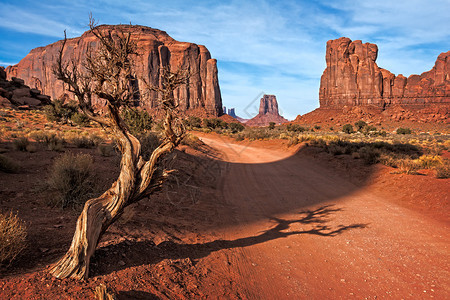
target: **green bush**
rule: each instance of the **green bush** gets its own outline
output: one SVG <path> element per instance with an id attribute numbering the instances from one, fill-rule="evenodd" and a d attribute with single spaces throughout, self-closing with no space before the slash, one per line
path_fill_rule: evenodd
<path id="1" fill-rule="evenodd" d="M 217 129 L 227 129 L 228 127 L 228 123 L 218 118 L 214 118 L 210 119 L 203 119 L 203 121 L 202 125 L 204 128 Z"/>
<path id="2" fill-rule="evenodd" d="M 287 123 L 286 128 L 288 131 L 297 132 L 303 132 L 307 130 L 303 127 L 297 124 L 288 124 Z"/>
<path id="3" fill-rule="evenodd" d="M 122 118 L 128 126 L 132 134 L 138 134 L 143 133 L 151 129 L 152 125 L 152 118 L 145 110 L 141 110 L 129 108 L 125 108 L 127 109 L 122 110 L 121 115 Z"/>
<path id="4" fill-rule="evenodd" d="M 412 133 L 411 129 L 407 128 L 401 128 L 401 127 L 397 129 L 396 132 L 397 134 L 401 134 L 405 135 L 406 134 L 410 134 Z"/>
<path id="5" fill-rule="evenodd" d="M 350 134 L 354 132 L 353 126 L 350 124 L 347 124 L 343 125 L 342 131 L 345 133 Z"/>
<path id="6" fill-rule="evenodd" d="M 273 130 L 275 127 L 275 122 L 269 122 L 269 124 L 268 128 L 271 130 Z"/>
<path id="7" fill-rule="evenodd" d="M 44 109 L 44 113 L 49 121 L 63 122 L 65 123 L 77 112 L 78 108 L 78 107 L 75 102 L 72 101 L 66 104 L 65 105 L 63 100 L 55 100 L 50 104 L 45 106 Z"/>
<path id="8" fill-rule="evenodd" d="M 4 265 L 9 266 L 14 259 L 26 248 L 26 243 L 27 231 L 25 223 L 21 220 L 14 214 L 11 212 L 7 215 L 0 213 L 0 265 Z"/>
<path id="9" fill-rule="evenodd" d="M 90 124 L 90 120 L 84 113 L 76 112 L 70 118 L 73 123 L 77 125 L 85 127 L 89 125 Z"/>
<path id="10" fill-rule="evenodd" d="M 82 204 L 87 200 L 92 197 L 95 189 L 96 183 L 93 173 L 93 159 L 91 155 L 85 154 L 78 154 L 66 153 L 55 159 L 50 171 L 50 174 L 47 180 L 49 187 L 56 191 L 58 195 L 58 201 L 63 208 L 70 206 L 74 207 Z"/>
<path id="11" fill-rule="evenodd" d="M 229 123 L 228 125 L 232 133 L 237 133 L 243 131 L 245 129 L 244 125 L 243 125 L 240 123 L 232 122 L 234 123 Z"/>
<path id="12" fill-rule="evenodd" d="M 188 127 L 193 128 L 201 128 L 202 126 L 202 122 L 201 118 L 195 116 L 191 116 L 187 119 L 185 119 L 185 123 Z"/>
<path id="13" fill-rule="evenodd" d="M 355 124 L 356 130 L 360 132 L 362 132 L 363 129 L 368 126 L 366 122 L 361 120 L 359 122 L 358 120 Z"/>

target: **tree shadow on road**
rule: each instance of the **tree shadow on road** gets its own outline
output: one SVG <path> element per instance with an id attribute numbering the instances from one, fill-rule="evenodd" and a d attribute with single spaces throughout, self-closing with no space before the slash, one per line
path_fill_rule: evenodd
<path id="1" fill-rule="evenodd" d="M 233 240 L 215 240 L 210 242 L 193 244 L 179 243 L 171 241 L 166 241 L 156 245 L 151 241 L 124 241 L 118 244 L 111 245 L 98 249 L 91 264 L 92 266 L 91 274 L 94 276 L 110 274 L 109 273 L 134 266 L 150 264 L 156 264 L 163 260 L 168 259 L 175 260 L 188 258 L 195 264 L 196 261 L 214 252 L 226 249 L 241 248 L 264 243 L 270 241 L 295 235 L 316 235 L 324 237 L 333 237 L 353 229 L 361 229 L 365 228 L 369 225 L 358 223 L 347 225 L 330 225 L 329 222 L 331 216 L 343 210 L 342 208 L 337 208 L 333 205 L 325 205 L 313 210 L 306 210 L 298 212 L 299 218 L 289 220 L 273 217 L 268 218 L 276 224 L 276 225 L 256 235 L 240 238 Z M 121 265 L 118 262 L 118 252 L 124 255 Z M 292 230 L 293 225 L 305 227 L 299 230 Z"/>

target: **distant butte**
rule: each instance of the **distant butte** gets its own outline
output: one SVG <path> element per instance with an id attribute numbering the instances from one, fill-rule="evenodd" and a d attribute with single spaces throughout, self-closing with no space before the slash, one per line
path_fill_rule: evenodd
<path id="1" fill-rule="evenodd" d="M 283 124 L 289 121 L 280 115 L 278 109 L 278 105 L 277 100 L 275 95 L 263 95 L 260 101 L 259 114 L 246 122 L 246 125 L 251 126 L 267 126 L 270 122 L 274 122 L 276 124 Z"/>

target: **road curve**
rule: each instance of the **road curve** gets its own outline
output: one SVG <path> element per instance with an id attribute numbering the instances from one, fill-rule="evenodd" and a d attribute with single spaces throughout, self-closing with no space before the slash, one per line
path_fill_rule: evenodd
<path id="1" fill-rule="evenodd" d="M 406 299 L 450 299 L 449 244 L 449 229 L 447 225 L 395 204 L 391 199 L 383 199 L 371 193 L 363 186 L 357 186 L 309 156 L 282 150 L 255 147 L 244 143 L 236 143 L 216 136 L 202 135 L 200 140 L 223 153 L 225 164 L 222 192 L 225 203 L 231 207 L 234 213 L 234 224 L 222 230 L 221 236 L 224 240 L 233 241 L 235 246 L 227 252 L 228 263 L 226 272 L 234 279 L 242 297 L 249 299 L 377 299 L 383 298 Z"/>

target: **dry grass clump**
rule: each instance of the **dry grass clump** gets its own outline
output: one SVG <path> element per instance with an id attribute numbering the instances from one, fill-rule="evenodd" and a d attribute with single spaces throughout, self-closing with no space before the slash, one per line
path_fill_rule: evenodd
<path id="1" fill-rule="evenodd" d="M 443 179 L 450 178 L 450 159 L 443 159 L 441 163 L 433 167 L 436 173 L 436 175 L 435 173 L 436 178 Z"/>
<path id="2" fill-rule="evenodd" d="M 89 136 L 79 136 L 72 139 L 71 142 L 78 148 L 93 148 L 99 145 L 102 141 L 103 140 L 99 137 L 95 135 L 91 135 Z"/>
<path id="3" fill-rule="evenodd" d="M 78 154 L 66 153 L 55 159 L 50 171 L 50 174 L 47 181 L 48 186 L 58 194 L 55 205 L 60 203 L 63 208 L 70 206 L 74 207 L 83 203 L 94 195 L 96 183 L 93 173 L 93 156 L 86 154 Z"/>
<path id="4" fill-rule="evenodd" d="M 30 144 L 30 140 L 29 142 L 28 138 L 21 136 L 23 137 L 19 137 L 13 140 L 13 146 L 15 150 L 22 151 L 27 151 L 27 148 Z"/>
<path id="5" fill-rule="evenodd" d="M 25 249 L 26 245 L 27 230 L 25 223 L 21 220 L 14 214 L 11 212 L 7 215 L 0 213 L 0 265 L 10 265 L 13 260 Z"/>
<path id="6" fill-rule="evenodd" d="M 0 171 L 8 173 L 17 173 L 20 168 L 19 164 L 16 163 L 16 162 L 9 158 L 1 154 L 0 155 Z"/>

